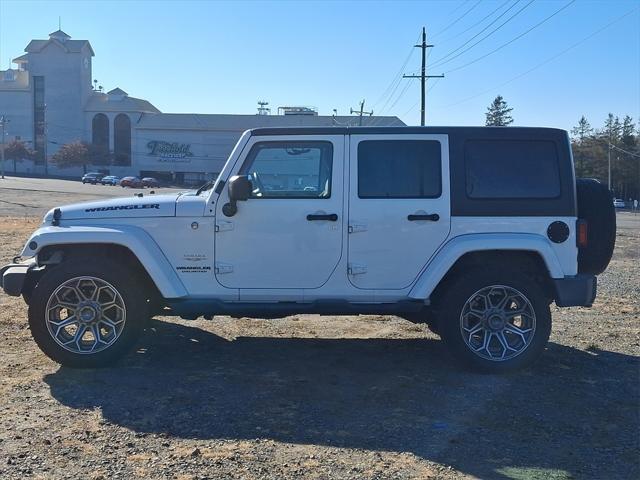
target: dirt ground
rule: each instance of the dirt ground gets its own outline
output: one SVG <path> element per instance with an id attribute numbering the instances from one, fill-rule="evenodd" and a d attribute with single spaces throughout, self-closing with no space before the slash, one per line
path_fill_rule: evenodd
<path id="1" fill-rule="evenodd" d="M 640 479 L 640 217 L 622 213 L 614 260 L 599 282 L 599 297 L 593 308 L 554 309 L 554 330 L 546 353 L 533 368 L 511 375 L 493 376 L 465 373 L 453 364 L 440 341 L 425 328 L 390 316 L 331 317 L 299 316 L 278 320 L 230 319 L 186 321 L 157 317 L 133 353 L 112 368 L 100 370 L 74 370 L 60 367 L 41 354 L 30 337 L 23 300 L 0 295 L 0 478 L 104 478 L 170 478 L 183 480 L 211 478 L 328 479 L 396 478 L 489 479 Z M 0 260 L 3 264 L 19 251 L 40 217 L 0 217 Z"/>

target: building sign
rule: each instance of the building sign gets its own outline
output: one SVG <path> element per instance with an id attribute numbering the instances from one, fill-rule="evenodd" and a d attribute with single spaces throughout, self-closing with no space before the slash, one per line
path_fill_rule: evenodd
<path id="1" fill-rule="evenodd" d="M 149 155 L 160 157 L 160 162 L 166 162 L 185 163 L 190 162 L 190 157 L 194 156 L 190 149 L 191 145 L 185 143 L 171 142 L 152 140 L 147 143 L 147 147 L 149 150 Z"/>

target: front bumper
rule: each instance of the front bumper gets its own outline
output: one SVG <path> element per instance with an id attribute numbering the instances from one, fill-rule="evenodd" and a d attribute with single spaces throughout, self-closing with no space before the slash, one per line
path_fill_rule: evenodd
<path id="1" fill-rule="evenodd" d="M 556 293 L 556 297 L 555 302 L 558 307 L 582 306 L 591 307 L 595 299 L 597 290 L 597 278 L 593 275 L 579 274 L 573 277 L 567 277 L 560 279 L 553 279 Z"/>
<path id="2" fill-rule="evenodd" d="M 0 286 L 8 296 L 20 296 L 22 292 L 28 272 L 37 265 L 35 259 L 32 259 L 23 263 L 14 263 L 6 265 L 0 269 Z"/>

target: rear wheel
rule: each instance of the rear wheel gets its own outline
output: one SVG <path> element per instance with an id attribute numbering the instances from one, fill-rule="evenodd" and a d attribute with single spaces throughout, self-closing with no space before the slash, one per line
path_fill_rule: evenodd
<path id="1" fill-rule="evenodd" d="M 115 361 L 125 354 L 142 331 L 147 317 L 146 301 L 137 281 L 130 271 L 120 265 L 100 259 L 89 261 L 71 260 L 44 274 L 34 289 L 29 304 L 29 323 L 33 337 L 43 352 L 53 360 L 65 366 L 87 368 L 105 366 Z"/>
<path id="2" fill-rule="evenodd" d="M 445 343 L 456 359 L 468 367 L 489 373 L 499 373 L 516 370 L 527 366 L 537 359 L 546 346 L 551 330 L 551 316 L 548 299 L 539 285 L 524 272 L 516 270 L 477 269 L 468 271 L 448 283 L 438 305 L 438 312 L 440 332 Z"/>

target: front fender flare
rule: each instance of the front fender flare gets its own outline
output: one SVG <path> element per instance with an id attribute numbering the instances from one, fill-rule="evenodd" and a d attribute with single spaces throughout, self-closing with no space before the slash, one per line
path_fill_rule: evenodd
<path id="1" fill-rule="evenodd" d="M 107 225 L 103 226 L 51 226 L 41 227 L 33 233 L 27 242 L 21 254 L 24 258 L 34 256 L 45 247 L 51 245 L 96 244 L 114 244 L 127 248 L 136 256 L 151 278 L 164 298 L 176 298 L 185 297 L 189 294 L 162 251 L 150 235 L 144 230 L 138 227 L 130 225 Z M 35 245 L 35 249 L 30 248 Z"/>
<path id="2" fill-rule="evenodd" d="M 433 291 L 459 258 L 468 253 L 482 251 L 502 250 L 536 252 L 543 260 L 551 278 L 564 278 L 564 273 L 560 261 L 546 238 L 538 234 L 517 233 L 515 234 L 472 234 L 455 237 L 442 246 L 421 272 L 416 282 L 411 289 L 408 296 L 414 299 L 427 299 Z"/>

